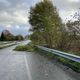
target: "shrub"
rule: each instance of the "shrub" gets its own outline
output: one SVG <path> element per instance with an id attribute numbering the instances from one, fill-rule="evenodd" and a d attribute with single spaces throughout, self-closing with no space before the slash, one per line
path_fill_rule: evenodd
<path id="1" fill-rule="evenodd" d="M 26 45 L 22 45 L 16 46 L 17 47 L 13 50 L 20 51 L 30 51 L 28 52 L 34 51 L 34 45 L 30 43 Z"/>

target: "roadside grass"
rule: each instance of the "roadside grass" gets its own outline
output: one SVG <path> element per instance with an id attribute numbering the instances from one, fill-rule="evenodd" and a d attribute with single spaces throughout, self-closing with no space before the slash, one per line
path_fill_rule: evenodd
<path id="1" fill-rule="evenodd" d="M 30 52 L 34 51 L 34 45 L 31 43 L 30 43 L 26 45 L 21 45 L 15 46 L 17 47 L 13 50 L 18 51 L 26 51 Z"/>
<path id="2" fill-rule="evenodd" d="M 61 57 L 50 52 L 45 51 L 41 49 L 37 49 L 39 48 L 35 49 L 40 52 L 44 55 L 45 55 L 50 58 L 53 59 L 55 59 L 62 64 L 70 68 L 76 72 L 80 73 L 80 63 L 72 61 L 68 59 Z"/>
<path id="3" fill-rule="evenodd" d="M 57 59 L 65 65 L 69 67 L 75 71 L 80 73 L 80 63 L 72 61 L 68 59 L 66 59 L 62 57 L 57 56 Z"/>

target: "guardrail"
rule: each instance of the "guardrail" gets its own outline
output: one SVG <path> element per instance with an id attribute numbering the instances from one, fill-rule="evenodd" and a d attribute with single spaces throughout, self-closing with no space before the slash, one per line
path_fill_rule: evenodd
<path id="1" fill-rule="evenodd" d="M 0 49 L 1 49 L 14 45 L 18 44 L 15 42 L 11 43 L 9 43 L 1 45 L 0 44 Z"/>
<path id="2" fill-rule="evenodd" d="M 0 45 L 9 43 L 7 42 L 0 42 Z"/>
<path id="3" fill-rule="evenodd" d="M 38 48 L 52 53 L 65 58 L 73 61 L 78 62 L 80 63 L 80 56 L 75 55 L 64 52 L 62 52 L 58 50 L 48 48 L 40 46 L 35 46 Z"/>

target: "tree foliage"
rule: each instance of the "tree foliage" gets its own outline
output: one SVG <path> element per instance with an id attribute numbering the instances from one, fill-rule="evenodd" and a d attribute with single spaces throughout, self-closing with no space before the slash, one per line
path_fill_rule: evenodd
<path id="1" fill-rule="evenodd" d="M 33 33 L 31 37 L 32 40 L 36 41 L 37 40 L 40 45 L 42 41 L 42 43 L 45 42 L 49 47 L 53 47 L 53 45 L 58 46 L 59 41 L 61 37 L 61 29 L 63 24 L 62 23 L 61 18 L 60 18 L 57 10 L 55 6 L 53 6 L 52 2 L 47 0 L 44 0 L 44 1 L 37 4 L 33 7 L 31 7 L 29 21 L 32 26 L 32 29 Z"/>
<path id="2" fill-rule="evenodd" d="M 15 40 L 21 41 L 24 40 L 23 36 L 21 35 L 17 35 L 16 37 L 15 35 Z"/>
<path id="3" fill-rule="evenodd" d="M 3 30 L 0 37 L 0 41 L 11 41 L 20 40 L 18 41 L 24 40 L 23 36 L 21 35 L 13 36 L 15 35 L 11 34 L 8 30 Z"/>
<path id="4" fill-rule="evenodd" d="M 3 41 L 5 40 L 5 36 L 2 31 L 1 35 L 0 40 Z"/>
<path id="5" fill-rule="evenodd" d="M 78 21 L 72 21 L 74 22 L 68 21 L 67 24 L 68 29 L 69 33 L 68 31 L 69 36 L 69 40 L 68 41 L 69 45 L 68 48 L 72 48 L 74 51 L 75 49 L 75 51 L 80 49 L 80 27 L 79 29 L 80 25 L 80 22 Z"/>

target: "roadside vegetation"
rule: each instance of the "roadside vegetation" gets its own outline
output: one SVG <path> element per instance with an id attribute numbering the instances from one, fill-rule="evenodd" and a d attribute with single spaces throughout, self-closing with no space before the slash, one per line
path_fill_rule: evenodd
<path id="1" fill-rule="evenodd" d="M 34 51 L 34 45 L 31 43 L 30 43 L 26 45 L 21 45 L 15 46 L 17 47 L 13 50 L 18 51 L 25 51 L 30 52 Z"/>
<path id="2" fill-rule="evenodd" d="M 0 39 L 1 42 L 6 41 L 20 41 L 24 40 L 24 37 L 21 35 L 17 35 L 15 36 L 7 30 L 3 30 L 1 34 Z"/>
<path id="3" fill-rule="evenodd" d="M 43 1 L 38 3 L 33 7 L 31 7 L 30 12 L 30 14 L 29 21 L 32 26 L 31 30 L 33 33 L 30 37 L 30 38 L 34 44 L 40 45 L 43 46 L 45 45 L 47 47 L 56 49 L 67 52 L 70 52 L 77 55 L 80 55 L 80 26 L 79 28 L 80 24 L 80 14 L 78 13 L 79 11 L 72 17 L 73 19 L 76 18 L 76 21 L 69 20 L 68 22 L 64 23 L 63 24 L 61 17 L 60 19 L 59 13 L 57 9 L 52 3 L 51 1 L 47 0 L 43 0 Z"/>
<path id="4" fill-rule="evenodd" d="M 74 14 L 72 18 L 74 19 L 75 17 L 75 20 L 70 20 L 65 23 L 63 23 L 61 17 L 60 19 L 59 13 L 57 9 L 52 3 L 52 2 L 48 0 L 44 0 L 40 2 L 35 5 L 36 6 L 31 7 L 30 12 L 29 22 L 32 26 L 33 27 L 29 30 L 33 32 L 30 37 L 30 38 L 32 41 L 34 45 L 39 45 L 44 46 L 50 48 L 56 49 L 58 50 L 67 52 L 72 53 L 76 55 L 80 55 L 80 14 L 78 13 L 79 11 Z M 67 64 L 73 68 L 78 70 L 79 69 L 80 71 L 80 64 L 75 62 L 73 62 L 71 61 L 58 56 L 59 57 L 55 56 L 57 58 L 63 63 L 66 63 Z"/>

